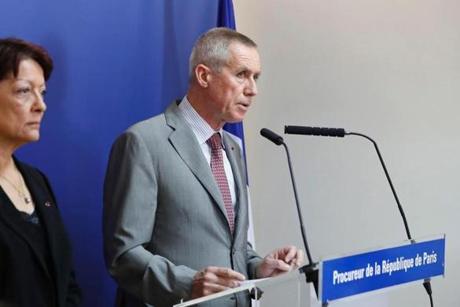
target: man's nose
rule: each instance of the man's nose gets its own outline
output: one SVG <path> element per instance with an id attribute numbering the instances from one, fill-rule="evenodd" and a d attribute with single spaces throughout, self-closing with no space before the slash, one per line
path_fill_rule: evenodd
<path id="1" fill-rule="evenodd" d="M 255 79 L 251 78 L 248 81 L 245 91 L 246 89 L 245 94 L 249 96 L 256 96 L 258 93 L 257 84 Z"/>

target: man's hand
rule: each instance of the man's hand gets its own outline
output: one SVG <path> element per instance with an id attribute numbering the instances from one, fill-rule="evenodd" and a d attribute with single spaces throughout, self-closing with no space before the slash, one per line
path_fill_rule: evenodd
<path id="1" fill-rule="evenodd" d="M 192 285 L 192 290 L 191 297 L 192 299 L 204 296 L 222 291 L 231 288 L 238 287 L 240 284 L 240 282 L 246 280 L 245 276 L 239 273 L 228 268 L 216 267 L 209 266 L 203 269 L 195 274 Z"/>
<path id="2" fill-rule="evenodd" d="M 293 246 L 287 246 L 282 248 L 275 250 L 266 256 L 265 257 L 262 262 L 257 268 L 256 272 L 257 278 L 273 277 L 292 270 L 292 269 L 297 268 L 302 264 L 304 260 L 304 256 L 303 251 Z"/>

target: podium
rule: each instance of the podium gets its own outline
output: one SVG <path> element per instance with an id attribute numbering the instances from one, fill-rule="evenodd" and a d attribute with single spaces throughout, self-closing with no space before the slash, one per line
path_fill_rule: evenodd
<path id="1" fill-rule="evenodd" d="M 287 306 L 291 307 L 304 306 L 311 306 L 304 303 L 310 300 L 310 295 L 309 284 L 305 283 L 305 276 L 298 270 L 294 270 L 294 271 L 271 278 L 247 281 L 239 287 L 227 290 L 200 298 L 188 301 L 174 305 L 174 307 L 184 307 L 211 302 L 227 297 L 231 297 L 236 293 L 245 293 L 253 298 L 258 298 L 262 306 L 269 303 L 272 306 Z M 316 295 L 313 299 L 316 300 Z"/>
<path id="2" fill-rule="evenodd" d="M 215 294 L 174 305 L 174 307 L 194 306 L 198 304 L 211 302 L 226 297 L 231 297 L 236 293 L 245 293 L 259 299 L 261 306 L 284 306 L 295 307 L 340 306 L 341 300 L 364 295 L 370 297 L 373 290 L 389 291 L 393 288 L 406 284 L 418 282 L 421 286 L 421 281 L 444 275 L 445 263 L 445 234 L 425 239 L 405 241 L 395 245 L 337 257 L 329 257 L 312 266 L 308 266 L 276 277 L 245 282 L 240 287 L 226 290 Z"/>

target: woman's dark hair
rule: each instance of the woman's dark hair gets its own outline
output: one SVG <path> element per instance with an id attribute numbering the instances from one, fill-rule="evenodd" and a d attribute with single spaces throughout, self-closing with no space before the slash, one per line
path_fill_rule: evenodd
<path id="1" fill-rule="evenodd" d="M 37 62 L 41 67 L 43 69 L 45 81 L 48 80 L 53 69 L 53 62 L 49 54 L 43 47 L 21 39 L 13 38 L 8 38 L 4 39 L 0 39 L 0 80 L 5 79 L 11 73 L 13 73 L 14 77 L 17 77 L 19 67 L 21 60 L 31 59 Z"/>

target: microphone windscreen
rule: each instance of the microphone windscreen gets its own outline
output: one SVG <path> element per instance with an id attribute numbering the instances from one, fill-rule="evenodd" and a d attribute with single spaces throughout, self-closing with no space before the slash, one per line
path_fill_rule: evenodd
<path id="1" fill-rule="evenodd" d="M 340 137 L 344 137 L 346 133 L 344 128 L 325 128 L 319 127 L 297 126 L 285 126 L 285 133 L 288 134 L 295 134 L 308 135 L 319 136 Z"/>
<path id="2" fill-rule="evenodd" d="M 270 130 L 266 128 L 264 128 L 260 130 L 260 134 L 264 137 L 268 139 L 277 145 L 280 145 L 284 143 L 284 141 L 282 137 Z"/>

